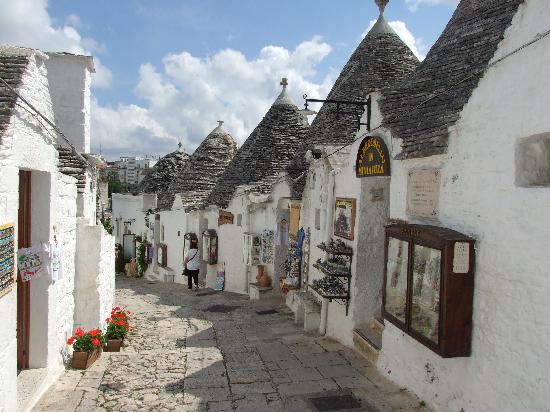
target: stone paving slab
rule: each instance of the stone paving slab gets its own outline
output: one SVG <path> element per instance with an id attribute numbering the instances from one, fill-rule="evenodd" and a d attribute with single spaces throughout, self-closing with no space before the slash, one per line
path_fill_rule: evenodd
<path id="1" fill-rule="evenodd" d="M 363 358 L 351 349 L 343 346 L 333 339 L 304 331 L 293 323 L 293 317 L 280 298 L 275 297 L 264 301 L 249 301 L 246 297 L 228 292 L 199 296 L 182 285 L 151 283 L 143 280 L 117 277 L 116 304 L 132 311 L 134 328 L 120 353 L 105 353 L 86 371 L 67 370 L 33 410 L 38 412 L 47 411 L 87 412 L 92 411 L 271 411 L 299 412 L 318 411 L 310 399 L 321 394 L 346 394 L 357 399 L 361 407 L 347 411 L 383 412 L 388 411 L 427 411 L 413 395 L 391 383 Z M 255 313 L 266 309 L 278 311 L 267 316 Z M 214 306 L 218 311 L 204 311 Z M 227 312 L 224 307 L 236 308 Z"/>

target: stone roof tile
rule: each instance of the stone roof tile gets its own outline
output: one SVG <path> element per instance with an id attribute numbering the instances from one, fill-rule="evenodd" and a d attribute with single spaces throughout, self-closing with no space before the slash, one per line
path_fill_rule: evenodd
<path id="1" fill-rule="evenodd" d="M 393 136 L 402 139 L 402 151 L 397 158 L 415 158 L 445 153 L 448 143 L 448 130 L 459 118 L 462 110 L 482 76 L 519 7 L 523 0 L 462 0 L 442 34 L 418 68 L 412 75 L 384 90 L 380 106 L 383 116 L 383 125 L 391 130 Z"/>

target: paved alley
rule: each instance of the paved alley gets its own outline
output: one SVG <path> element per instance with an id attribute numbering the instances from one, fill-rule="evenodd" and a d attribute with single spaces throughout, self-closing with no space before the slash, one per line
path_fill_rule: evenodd
<path id="1" fill-rule="evenodd" d="M 328 338 L 305 333 L 292 322 L 291 314 L 280 300 L 251 302 L 244 296 L 228 293 L 217 293 L 208 289 L 189 291 L 184 285 L 151 283 L 145 280 L 117 277 L 116 304 L 132 311 L 134 328 L 121 353 L 106 353 L 87 371 L 67 370 L 57 383 L 42 399 L 34 411 L 133 411 L 137 410 L 174 411 L 318 411 L 339 410 L 381 411 L 424 411 L 420 401 L 406 391 L 391 384 L 361 357 L 353 351 Z"/>

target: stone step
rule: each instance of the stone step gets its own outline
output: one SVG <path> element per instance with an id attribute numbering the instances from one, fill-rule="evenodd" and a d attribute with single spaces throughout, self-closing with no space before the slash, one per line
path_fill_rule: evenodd
<path id="1" fill-rule="evenodd" d="M 353 340 L 355 348 L 370 362 L 374 364 L 377 362 L 378 356 L 382 346 L 382 339 L 383 325 L 377 320 L 371 320 L 364 326 L 360 326 L 354 329 L 353 334 Z"/>
<path id="2" fill-rule="evenodd" d="M 385 328 L 383 319 L 374 318 L 369 321 L 369 325 L 370 329 L 377 331 L 380 335 L 383 333 L 384 329 Z"/>

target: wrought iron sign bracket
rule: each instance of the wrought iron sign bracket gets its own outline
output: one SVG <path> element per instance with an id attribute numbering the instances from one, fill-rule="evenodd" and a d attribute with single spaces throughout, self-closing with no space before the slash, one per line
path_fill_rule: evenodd
<path id="1" fill-rule="evenodd" d="M 350 113 L 342 110 L 340 106 L 354 106 L 356 110 L 352 113 L 355 114 L 357 118 L 357 132 L 362 126 L 366 126 L 368 132 L 372 131 L 371 130 L 372 99 L 370 95 L 366 101 L 353 101 L 330 99 L 312 99 L 307 97 L 307 94 L 304 94 L 303 97 L 305 101 L 305 110 L 308 110 L 309 103 L 336 104 L 336 118 L 338 119 L 341 113 Z M 366 109 L 367 113 L 367 122 L 362 124 L 361 119 Z"/>

